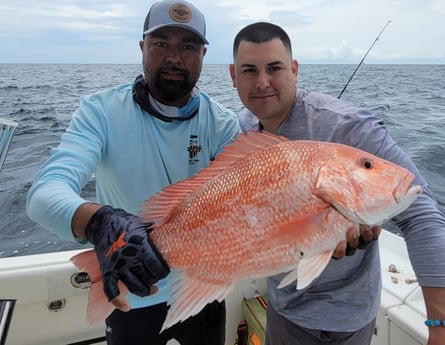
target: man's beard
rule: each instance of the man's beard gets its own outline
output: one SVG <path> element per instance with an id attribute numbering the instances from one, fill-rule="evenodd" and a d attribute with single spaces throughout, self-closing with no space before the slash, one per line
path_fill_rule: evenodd
<path id="1" fill-rule="evenodd" d="M 180 70 L 183 75 L 184 79 L 182 80 L 167 80 L 162 77 L 162 71 L 167 70 L 166 68 L 155 71 L 150 71 L 146 77 L 147 82 L 150 90 L 153 95 L 156 95 L 161 98 L 160 101 L 169 102 L 174 102 L 180 99 L 189 95 L 195 86 L 199 78 L 191 78 L 189 72 L 184 70 L 179 69 L 174 67 L 167 68 L 176 72 Z"/>

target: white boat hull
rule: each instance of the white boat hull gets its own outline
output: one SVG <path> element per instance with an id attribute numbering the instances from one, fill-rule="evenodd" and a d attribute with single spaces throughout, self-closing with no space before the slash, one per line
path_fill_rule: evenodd
<path id="1" fill-rule="evenodd" d="M 17 300 L 10 325 L 6 345 L 56 345 L 81 343 L 86 344 L 104 344 L 104 324 L 92 326 L 87 323 L 85 316 L 89 288 L 82 288 L 81 276 L 77 276 L 78 271 L 68 259 L 79 251 L 64 252 L 0 259 L 0 298 Z M 427 336 L 427 329 L 423 324 L 425 317 L 425 309 L 421 291 L 417 283 L 406 284 L 404 280 L 413 276 L 403 239 L 384 230 L 380 238 L 383 286 L 381 306 L 375 334 L 372 345 L 411 345 L 426 344 Z M 266 293 L 265 279 L 241 282 L 227 298 L 226 303 L 228 313 L 226 343 L 231 345 L 235 343 L 237 325 L 242 318 L 241 307 L 241 299 L 252 297 L 259 293 Z M 401 273 L 391 273 L 386 270 L 392 263 Z M 76 277 L 80 280 L 75 287 L 71 281 Z M 178 344 L 172 340 L 169 344 Z"/>

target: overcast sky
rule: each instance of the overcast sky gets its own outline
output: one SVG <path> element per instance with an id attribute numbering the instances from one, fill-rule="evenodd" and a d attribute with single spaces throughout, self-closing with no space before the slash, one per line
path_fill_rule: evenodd
<path id="1" fill-rule="evenodd" d="M 445 64 L 445 0 L 439 0 L 243 0 L 194 0 L 194 4 L 205 14 L 207 21 L 207 37 L 210 43 L 204 63 L 230 63 L 233 38 L 242 27 L 255 21 L 268 21 L 281 25 L 290 35 L 293 42 L 294 56 L 301 63 L 358 63 L 374 41 L 387 22 L 392 20 L 365 60 L 366 63 L 422 63 Z M 112 0 L 0 0 L 0 63 L 140 63 L 141 57 L 138 42 L 141 38 L 143 22 L 146 14 L 153 1 L 131 0 L 122 1 Z"/>

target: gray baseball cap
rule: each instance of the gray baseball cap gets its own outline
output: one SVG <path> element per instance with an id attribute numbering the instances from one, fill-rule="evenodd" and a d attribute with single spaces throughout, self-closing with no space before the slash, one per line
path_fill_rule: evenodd
<path id="1" fill-rule="evenodd" d="M 195 34 L 201 39 L 204 44 L 209 44 L 205 37 L 206 29 L 206 25 L 204 15 L 192 4 L 186 1 L 178 0 L 163 0 L 153 4 L 148 13 L 144 23 L 143 35 L 149 34 L 161 28 L 171 26 L 187 29 Z"/>

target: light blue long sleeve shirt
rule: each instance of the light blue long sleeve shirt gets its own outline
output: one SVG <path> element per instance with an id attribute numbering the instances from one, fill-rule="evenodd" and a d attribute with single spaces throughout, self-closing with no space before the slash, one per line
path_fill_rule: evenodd
<path id="1" fill-rule="evenodd" d="M 74 239 L 71 224 L 73 216 L 78 207 L 88 201 L 80 197 L 81 190 L 91 178 L 95 177 L 97 202 L 126 210 L 128 213 L 138 214 L 142 203 L 149 197 L 171 183 L 191 177 L 210 163 L 225 145 L 229 144 L 240 131 L 237 115 L 211 99 L 207 94 L 199 91 L 199 111 L 197 115 L 186 121 L 165 122 L 148 114 L 133 100 L 131 83 L 102 91 L 82 99 L 79 107 L 74 113 L 68 128 L 62 136 L 59 146 L 52 151 L 51 155 L 38 172 L 27 195 L 27 211 L 29 218 L 65 238 Z M 167 301 L 167 278 L 158 283 L 159 292 L 152 296 L 142 298 L 129 294 L 128 298 L 133 307 L 140 307 Z"/>
<path id="2" fill-rule="evenodd" d="M 392 220 L 400 229 L 406 241 L 410 259 L 419 282 L 423 286 L 445 287 L 445 219 L 421 174 L 410 159 L 401 149 L 391 137 L 382 120 L 366 110 L 324 94 L 298 89 L 294 106 L 276 133 L 292 140 L 310 140 L 336 142 L 359 148 L 405 167 L 416 175 L 414 183 L 422 186 L 423 191 L 416 201 L 405 211 Z M 277 286 L 285 274 L 269 278 L 268 285 L 269 300 L 277 312 L 298 325 L 311 329 L 321 329 L 329 331 L 349 332 L 359 330 L 376 317 L 380 306 L 381 277 L 378 242 L 372 242 L 366 250 L 357 250 L 354 255 L 338 260 L 332 260 L 319 277 L 305 289 L 296 290 L 294 283 L 280 290 Z M 245 109 L 239 114 L 242 130 L 259 129 L 259 121 L 255 115 Z"/>

